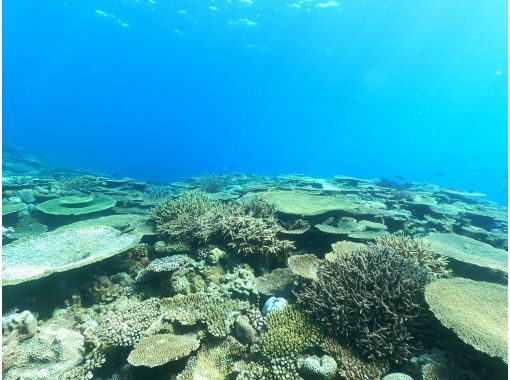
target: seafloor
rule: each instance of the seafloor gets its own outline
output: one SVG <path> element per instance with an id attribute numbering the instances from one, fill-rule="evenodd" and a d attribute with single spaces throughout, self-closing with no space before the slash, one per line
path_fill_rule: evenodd
<path id="1" fill-rule="evenodd" d="M 324 180 L 295 174 L 273 177 L 240 174 L 200 176 L 161 186 L 132 179 L 122 179 L 58 167 L 34 155 L 10 149 L 4 151 L 2 202 L 3 275 L 2 368 L 4 379 L 306 379 L 387 380 L 506 379 L 507 371 L 507 209 L 487 201 L 480 194 L 393 179 L 368 180 L 339 176 Z"/>

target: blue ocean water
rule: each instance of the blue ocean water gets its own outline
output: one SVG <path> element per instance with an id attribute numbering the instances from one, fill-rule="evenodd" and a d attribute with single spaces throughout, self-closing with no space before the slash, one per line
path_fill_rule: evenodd
<path id="1" fill-rule="evenodd" d="M 241 172 L 265 174 L 302 173 L 314 176 L 347 175 L 362 177 L 384 177 L 403 176 L 408 179 L 487 193 L 488 199 L 507 204 L 507 5 L 505 1 L 443 0 L 424 1 L 296 0 L 281 1 L 253 0 L 164 1 L 160 0 L 6 0 L 3 4 L 3 143 L 43 153 L 61 163 L 119 175 L 162 181 L 195 174 Z"/>

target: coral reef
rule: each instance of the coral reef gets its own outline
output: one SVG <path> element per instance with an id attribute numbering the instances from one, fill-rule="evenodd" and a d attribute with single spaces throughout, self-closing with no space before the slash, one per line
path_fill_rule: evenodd
<path id="1" fill-rule="evenodd" d="M 373 181 L 340 176 L 327 180 L 298 175 L 267 177 L 240 174 L 187 179 L 157 187 L 131 179 L 106 178 L 61 168 L 46 168 L 29 156 L 21 170 L 7 158 L 9 175 L 2 180 L 4 297 L 2 373 L 6 379 L 116 379 L 159 378 L 185 380 L 212 379 L 380 380 L 384 376 L 409 376 L 418 380 L 502 379 L 506 377 L 507 287 L 478 280 L 506 283 L 507 210 L 481 198 L 479 194 L 414 183 L 405 190 L 382 186 Z"/>
<path id="2" fill-rule="evenodd" d="M 351 255 L 339 257 L 336 261 L 325 261 L 319 270 L 318 280 L 307 286 L 298 296 L 298 303 L 323 326 L 356 350 L 367 359 L 388 357 L 398 361 L 407 358 L 411 355 L 414 325 L 418 322 L 423 309 L 422 303 L 424 287 L 429 281 L 429 274 L 413 259 L 404 258 L 387 247 L 374 246 L 359 251 Z"/>
<path id="3" fill-rule="evenodd" d="M 104 353 L 97 349 L 88 354 L 83 363 L 75 367 L 59 376 L 59 380 L 88 380 L 94 378 L 94 371 L 100 368 L 106 361 L 106 357 Z"/>
<path id="4" fill-rule="evenodd" d="M 26 310 L 20 313 L 14 313 L 6 315 L 2 317 L 2 344 L 5 345 L 13 342 L 18 342 L 31 337 L 37 333 L 38 326 L 36 318 L 30 311 Z"/>
<path id="5" fill-rule="evenodd" d="M 201 189 L 207 193 L 215 193 L 219 192 L 226 187 L 232 182 L 230 178 L 226 176 L 218 175 L 202 175 L 204 176 L 195 177 L 194 180 L 198 185 Z"/>
<path id="6" fill-rule="evenodd" d="M 412 380 L 414 379 L 410 376 L 406 374 L 402 373 L 399 373 L 395 372 L 397 373 L 392 373 L 387 375 L 382 378 L 382 380 Z"/>

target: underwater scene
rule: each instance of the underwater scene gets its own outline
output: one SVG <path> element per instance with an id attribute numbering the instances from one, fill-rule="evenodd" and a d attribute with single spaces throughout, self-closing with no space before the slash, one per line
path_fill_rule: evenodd
<path id="1" fill-rule="evenodd" d="M 508 259 L 507 5 L 506 1 L 395 0 L 3 0 L 2 169 L 2 379 L 11 380 L 499 380 L 508 379 Z"/>

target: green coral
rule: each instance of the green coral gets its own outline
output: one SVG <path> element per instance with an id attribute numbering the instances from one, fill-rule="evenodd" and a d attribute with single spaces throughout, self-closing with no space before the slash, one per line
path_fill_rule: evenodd
<path id="1" fill-rule="evenodd" d="M 340 256 L 333 262 L 326 260 L 319 270 L 318 279 L 298 294 L 298 301 L 304 309 L 332 333 L 354 348 L 364 357 L 368 359 L 387 357 L 398 361 L 411 356 L 414 329 L 424 311 L 423 302 L 424 287 L 429 281 L 429 272 L 421 267 L 416 260 L 402 257 L 387 247 L 372 246 L 347 256 Z"/>
<path id="2" fill-rule="evenodd" d="M 266 328 L 260 335 L 257 347 L 258 351 L 264 358 L 268 359 L 276 357 L 293 357 L 308 350 L 319 344 L 321 337 L 321 332 L 319 327 L 312 321 L 311 317 L 294 306 L 287 306 L 285 308 L 271 312 L 267 318 L 266 324 Z"/>

